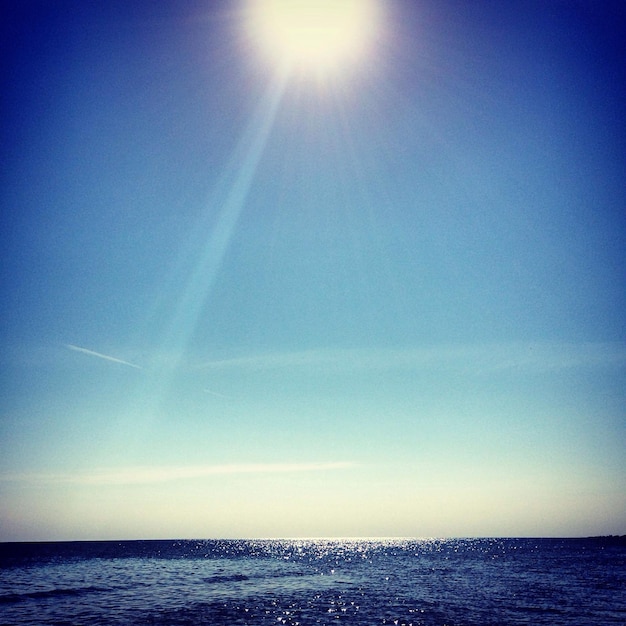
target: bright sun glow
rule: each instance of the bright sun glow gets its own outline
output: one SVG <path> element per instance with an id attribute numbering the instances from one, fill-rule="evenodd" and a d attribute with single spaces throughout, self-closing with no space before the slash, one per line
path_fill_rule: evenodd
<path id="1" fill-rule="evenodd" d="M 251 0 L 249 16 L 249 33 L 275 64 L 299 71 L 322 75 L 326 75 L 359 58 L 365 51 L 376 32 L 379 8 L 377 0 Z"/>

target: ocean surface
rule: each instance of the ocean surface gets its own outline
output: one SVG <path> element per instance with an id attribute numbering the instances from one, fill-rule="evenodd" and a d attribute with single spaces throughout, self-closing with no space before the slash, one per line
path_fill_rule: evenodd
<path id="1" fill-rule="evenodd" d="M 310 540 L 217 540 L 14 543 L 0 544 L 0 623 L 4 625 L 162 625 L 175 626 L 207 624 L 215 626 L 248 625 L 315 625 L 473 626 L 540 625 L 603 626 L 626 623 L 626 542 L 623 537 L 582 539 Z"/>

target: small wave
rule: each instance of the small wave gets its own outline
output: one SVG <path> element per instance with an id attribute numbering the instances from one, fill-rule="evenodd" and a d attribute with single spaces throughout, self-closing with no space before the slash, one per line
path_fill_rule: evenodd
<path id="1" fill-rule="evenodd" d="M 234 575 L 216 575 L 208 577 L 203 578 L 203 581 L 209 583 L 216 583 L 237 582 L 249 580 L 249 577 L 241 574 L 236 574 Z"/>
<path id="2" fill-rule="evenodd" d="M 259 574 L 255 574 L 245 575 L 241 574 L 225 575 L 215 575 L 202 578 L 203 581 L 211 584 L 218 583 L 241 582 L 250 580 L 286 578 L 289 577 L 301 577 L 305 575 L 304 572 L 298 571 L 296 572 L 274 572 Z"/>
<path id="3" fill-rule="evenodd" d="M 74 588 L 59 588 L 50 590 L 26 592 L 22 593 L 13 593 L 0 595 L 0 604 L 7 604 L 14 603 L 30 599 L 41 599 L 62 597 L 64 596 L 75 597 L 94 592 L 104 592 L 108 589 L 92 586 L 88 587 Z"/>
<path id="4" fill-rule="evenodd" d="M 277 572 L 265 575 L 259 577 L 272 578 L 276 578 L 297 577 L 301 577 L 307 575 L 301 571 L 296 571 L 294 572 Z"/>

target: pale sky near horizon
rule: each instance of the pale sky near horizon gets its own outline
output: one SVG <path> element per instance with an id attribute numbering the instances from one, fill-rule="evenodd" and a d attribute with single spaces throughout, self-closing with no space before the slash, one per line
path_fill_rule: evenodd
<path id="1" fill-rule="evenodd" d="M 246 32 L 246 1 L 89 2 L 16 2 L 3 19 L 0 271 L 0 541 L 23 540 L 332 536 L 563 536 L 626 534 L 626 144 L 626 21 L 621 2 L 576 0 L 414 0 L 379 1 L 378 30 L 365 51 L 327 78 L 279 71 Z"/>

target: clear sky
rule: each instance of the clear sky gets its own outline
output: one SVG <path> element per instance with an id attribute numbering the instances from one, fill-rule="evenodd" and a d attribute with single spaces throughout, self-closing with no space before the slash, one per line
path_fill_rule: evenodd
<path id="1" fill-rule="evenodd" d="M 2 21 L 1 233 L 0 540 L 320 536 L 548 536 L 626 534 L 626 141 L 626 23 L 622 2 L 582 0 L 382 0 L 368 41 L 331 69 L 283 65 L 255 30 L 250 1 L 135 2 L 14 2 Z"/>

